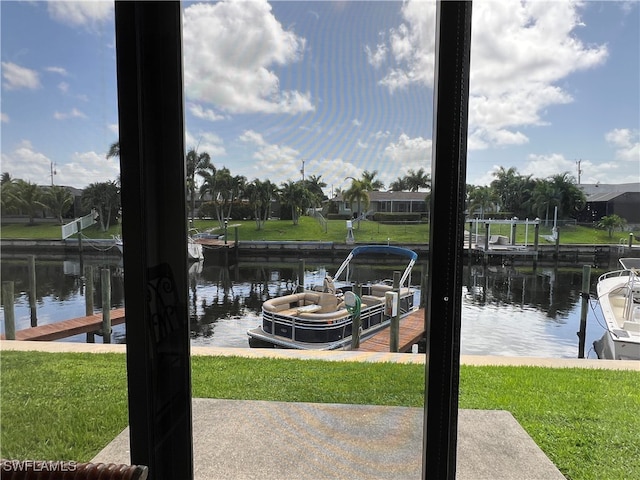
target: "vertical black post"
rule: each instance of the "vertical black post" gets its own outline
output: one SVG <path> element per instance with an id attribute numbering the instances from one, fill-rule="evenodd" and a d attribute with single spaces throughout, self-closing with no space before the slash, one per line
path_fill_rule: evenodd
<path id="1" fill-rule="evenodd" d="M 181 6 L 179 1 L 145 2 L 122 1 L 115 4 L 121 178 L 122 188 L 126 323 L 131 463 L 149 466 L 149 479 L 193 479 L 192 414 L 188 298 L 187 229 L 181 28 Z"/>
<path id="2" fill-rule="evenodd" d="M 469 78 L 472 6 L 470 1 L 438 1 L 437 5 L 436 20 L 433 156 L 432 180 L 432 220 L 430 232 L 430 272 L 427 291 L 427 309 L 426 384 L 423 447 L 423 479 L 455 479 L 457 441 L 460 338 L 464 225 Z"/>

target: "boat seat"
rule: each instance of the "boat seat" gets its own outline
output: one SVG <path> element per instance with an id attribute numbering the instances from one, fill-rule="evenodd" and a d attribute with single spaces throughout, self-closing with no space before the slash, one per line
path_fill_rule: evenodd
<path id="1" fill-rule="evenodd" d="M 383 284 L 375 284 L 371 286 L 371 295 L 375 297 L 384 297 L 385 293 L 393 290 L 392 286 Z"/>
<path id="2" fill-rule="evenodd" d="M 335 294 L 329 293 L 320 293 L 319 296 L 318 304 L 321 308 L 318 313 L 324 313 L 333 312 L 337 310 L 338 303 L 338 299 Z"/>
<path id="3" fill-rule="evenodd" d="M 375 305 L 384 303 L 385 299 L 386 298 L 372 295 L 363 295 L 361 299 L 362 299 L 362 302 L 367 304 L 368 305 Z"/>

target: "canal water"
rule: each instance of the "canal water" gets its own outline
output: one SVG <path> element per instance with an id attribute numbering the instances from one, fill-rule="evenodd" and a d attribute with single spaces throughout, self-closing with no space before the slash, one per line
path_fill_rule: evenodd
<path id="1" fill-rule="evenodd" d="M 464 268 L 461 353 L 475 355 L 530 356 L 557 358 L 574 358 L 578 356 L 581 303 L 582 268 L 539 267 L 535 270 L 532 266 L 512 267 L 472 265 Z M 264 300 L 291 292 L 297 285 L 299 267 L 297 263 L 243 263 L 226 267 L 207 261 L 190 265 L 189 305 L 191 328 L 191 341 L 194 346 L 249 347 L 246 331 L 260 324 L 260 308 Z M 2 255 L 1 272 L 2 281 L 14 281 L 14 309 L 17 331 L 33 324 L 42 325 L 85 315 L 85 283 L 79 258 L 36 258 L 36 297 L 35 320 L 31 319 L 27 257 Z M 106 256 L 83 257 L 83 265 L 92 266 L 94 271 L 94 306 L 97 311 L 102 308 L 100 296 L 100 271 L 108 268 L 110 273 L 112 307 L 124 307 L 123 269 L 121 258 Z M 596 359 L 592 343 L 604 334 L 604 321 L 597 301 L 591 297 L 588 311 L 584 355 Z M 305 267 L 305 285 L 321 285 L 325 273 L 333 273 L 338 265 L 307 260 Z M 392 269 L 370 266 L 361 281 L 392 278 Z M 125 328 L 123 324 L 113 328 L 112 343 L 125 342 Z M 592 270 L 590 292 L 594 295 L 597 276 L 605 270 Z M 419 289 L 421 272 L 417 266 L 412 276 L 413 284 Z M 85 334 L 67 338 L 63 341 L 86 342 Z M 4 332 L 4 306 L 0 312 L 0 331 Z"/>

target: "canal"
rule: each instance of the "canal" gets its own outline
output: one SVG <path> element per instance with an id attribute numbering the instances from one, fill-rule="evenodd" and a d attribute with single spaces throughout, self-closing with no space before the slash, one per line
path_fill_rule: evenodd
<path id="1" fill-rule="evenodd" d="M 464 267 L 461 354 L 480 355 L 528 356 L 556 358 L 574 358 L 578 356 L 581 301 L 582 268 L 569 267 L 495 266 L 472 265 Z M 246 331 L 260 324 L 260 308 L 264 300 L 290 292 L 297 286 L 299 266 L 297 261 L 272 263 L 241 263 L 227 267 L 207 261 L 190 265 L 189 305 L 192 346 L 249 347 Z M 121 259 L 110 255 L 84 256 L 82 267 L 78 257 L 36 257 L 36 320 L 32 320 L 29 299 L 29 280 L 26 256 L 2 256 L 1 281 L 14 281 L 14 308 L 17 331 L 36 323 L 40 325 L 82 316 L 85 312 L 85 279 L 81 273 L 86 265 L 94 269 L 94 306 L 97 311 L 102 308 L 100 296 L 100 270 L 109 268 L 111 283 L 111 302 L 113 308 L 124 306 L 124 272 Z M 590 298 L 585 341 L 585 356 L 596 358 L 592 343 L 604 334 L 602 314 L 596 300 Z M 321 284 L 325 274 L 334 272 L 339 265 L 311 259 L 305 263 L 305 285 Z M 371 266 L 362 280 L 391 278 L 393 272 L 383 266 Z M 112 343 L 125 343 L 125 329 L 124 325 L 113 327 Z M 420 287 L 421 267 L 416 265 L 412 278 L 414 286 Z M 592 270 L 590 293 L 594 293 L 597 276 L 605 270 Z M 63 341 L 86 342 L 86 335 L 77 335 Z M 4 306 L 0 312 L 0 331 L 4 332 Z"/>

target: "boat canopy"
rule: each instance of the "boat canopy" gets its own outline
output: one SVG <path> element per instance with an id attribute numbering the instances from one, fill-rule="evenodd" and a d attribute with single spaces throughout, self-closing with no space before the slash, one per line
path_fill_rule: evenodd
<path id="1" fill-rule="evenodd" d="M 413 267 L 418 257 L 417 253 L 412 250 L 403 247 L 384 245 L 364 245 L 355 247 L 350 253 L 334 275 L 334 279 L 338 279 L 342 273 L 348 266 L 350 262 L 354 257 L 364 254 L 381 254 L 401 256 L 409 259 L 409 263 L 405 269 L 400 281 L 400 285 L 403 285 L 410 274 Z"/>

